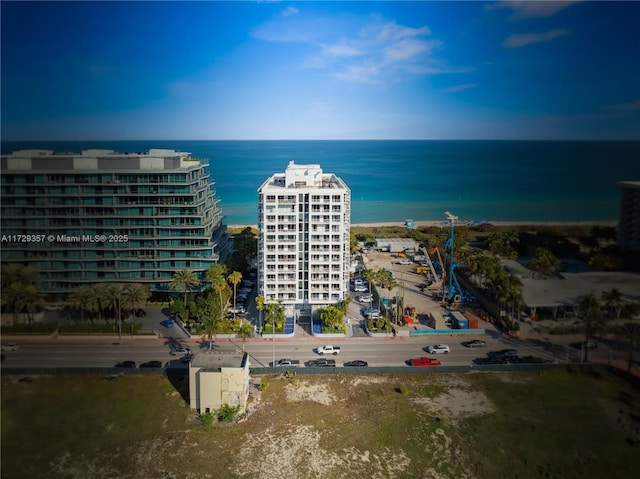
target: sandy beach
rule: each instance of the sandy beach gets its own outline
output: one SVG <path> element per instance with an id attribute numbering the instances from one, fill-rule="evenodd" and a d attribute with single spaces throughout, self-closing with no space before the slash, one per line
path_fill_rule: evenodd
<path id="1" fill-rule="evenodd" d="M 465 221 L 456 221 L 454 226 L 478 226 L 482 224 L 490 224 L 496 226 L 597 226 L 616 226 L 618 221 L 485 221 L 481 222 Z M 374 228 L 387 227 L 405 227 L 405 221 L 399 221 L 397 222 L 380 222 L 358 223 L 351 223 L 351 227 L 370 227 Z M 414 221 L 415 227 L 441 227 L 450 225 L 449 220 L 432 220 Z M 258 225 L 241 225 L 236 224 L 232 225 L 228 225 L 228 228 L 245 228 L 248 226 L 257 229 Z"/>

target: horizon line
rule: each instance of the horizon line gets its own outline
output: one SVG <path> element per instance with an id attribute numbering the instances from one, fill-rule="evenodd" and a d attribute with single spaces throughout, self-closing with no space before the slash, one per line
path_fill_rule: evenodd
<path id="1" fill-rule="evenodd" d="M 239 139 L 235 138 L 223 139 L 181 139 L 177 138 L 167 139 L 160 139 L 138 138 L 136 139 L 1 139 L 0 143 L 19 142 L 29 143 L 60 142 L 115 142 L 138 141 L 152 142 L 156 141 L 160 142 L 173 141 L 208 141 L 221 142 L 225 141 L 242 142 L 299 141 L 316 141 L 320 142 L 329 141 L 369 141 L 373 142 L 380 141 L 408 141 L 441 142 L 448 141 L 471 141 L 475 142 L 494 141 L 528 142 L 533 141 L 559 142 L 568 141 L 583 142 L 606 141 L 631 142 L 639 142 L 640 138 L 592 138 L 588 139 L 580 138 L 539 138 L 521 139 L 505 138 L 483 139 L 479 138 L 457 139 L 393 138 L 381 138 L 377 139 L 363 138 L 339 139 L 341 138 L 327 139 L 315 139 L 311 138 L 301 139 L 289 139 L 285 138 L 271 139 Z"/>

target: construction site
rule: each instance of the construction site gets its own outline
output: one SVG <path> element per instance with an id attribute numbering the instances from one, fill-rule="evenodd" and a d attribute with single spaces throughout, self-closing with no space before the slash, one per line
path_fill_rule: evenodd
<path id="1" fill-rule="evenodd" d="M 390 298 L 384 298 L 390 305 L 401 305 L 402 311 L 395 310 L 391 313 L 396 326 L 396 334 L 401 336 L 423 334 L 449 334 L 482 333 L 485 328 L 492 327 L 493 318 L 470 291 L 463 286 L 456 275 L 457 264 L 453 255 L 453 244 L 457 217 L 446 212 L 450 225 L 449 236 L 442 251 L 436 246 L 420 247 L 415 240 L 403 238 L 376 239 L 375 247 L 362 255 L 362 261 L 367 269 L 386 269 L 391 273 L 397 285 Z"/>

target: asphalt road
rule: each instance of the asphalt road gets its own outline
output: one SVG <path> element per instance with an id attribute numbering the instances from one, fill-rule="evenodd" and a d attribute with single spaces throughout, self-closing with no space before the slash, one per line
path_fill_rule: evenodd
<path id="1" fill-rule="evenodd" d="M 36 339 L 19 341 L 20 347 L 17 351 L 6 352 L 3 367 L 110 367 L 121 361 L 132 360 L 139 364 L 151 360 L 178 363 L 178 358 L 169 354 L 171 343 L 184 342 L 194 351 L 209 349 L 208 341 L 192 340 L 160 339 L 134 340 L 123 338 L 120 342 L 111 340 L 78 339 L 74 340 Z M 333 344 L 341 346 L 341 355 L 327 357 L 336 359 L 339 366 L 345 361 L 361 359 L 369 362 L 370 366 L 402 366 L 410 358 L 427 355 L 423 348 L 438 341 L 449 344 L 451 353 L 436 355 L 443 365 L 469 365 L 474 358 L 485 355 L 489 351 L 515 347 L 521 355 L 534 355 L 546 358 L 563 360 L 562 353 L 554 355 L 552 351 L 496 336 L 492 337 L 478 336 L 488 342 L 487 347 L 470 349 L 460 345 L 461 341 L 476 338 L 467 336 L 458 338 L 451 337 L 434 339 L 424 338 L 395 338 L 383 339 L 365 338 L 336 340 Z M 283 340 L 257 339 L 248 340 L 243 344 L 242 340 L 219 339 L 213 343 L 213 349 L 228 351 L 245 349 L 249 354 L 252 366 L 257 367 L 267 366 L 274 359 L 286 358 L 297 359 L 302 362 L 320 357 L 312 350 L 327 342 L 312 338 Z"/>

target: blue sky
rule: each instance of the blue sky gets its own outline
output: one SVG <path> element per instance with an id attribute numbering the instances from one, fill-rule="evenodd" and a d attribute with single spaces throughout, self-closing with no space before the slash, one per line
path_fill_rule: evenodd
<path id="1" fill-rule="evenodd" d="M 640 2 L 485 2 L 481 1 L 415 2 L 15 2 L 1 1 L 1 131 L 3 140 L 251 139 L 640 139 Z"/>

